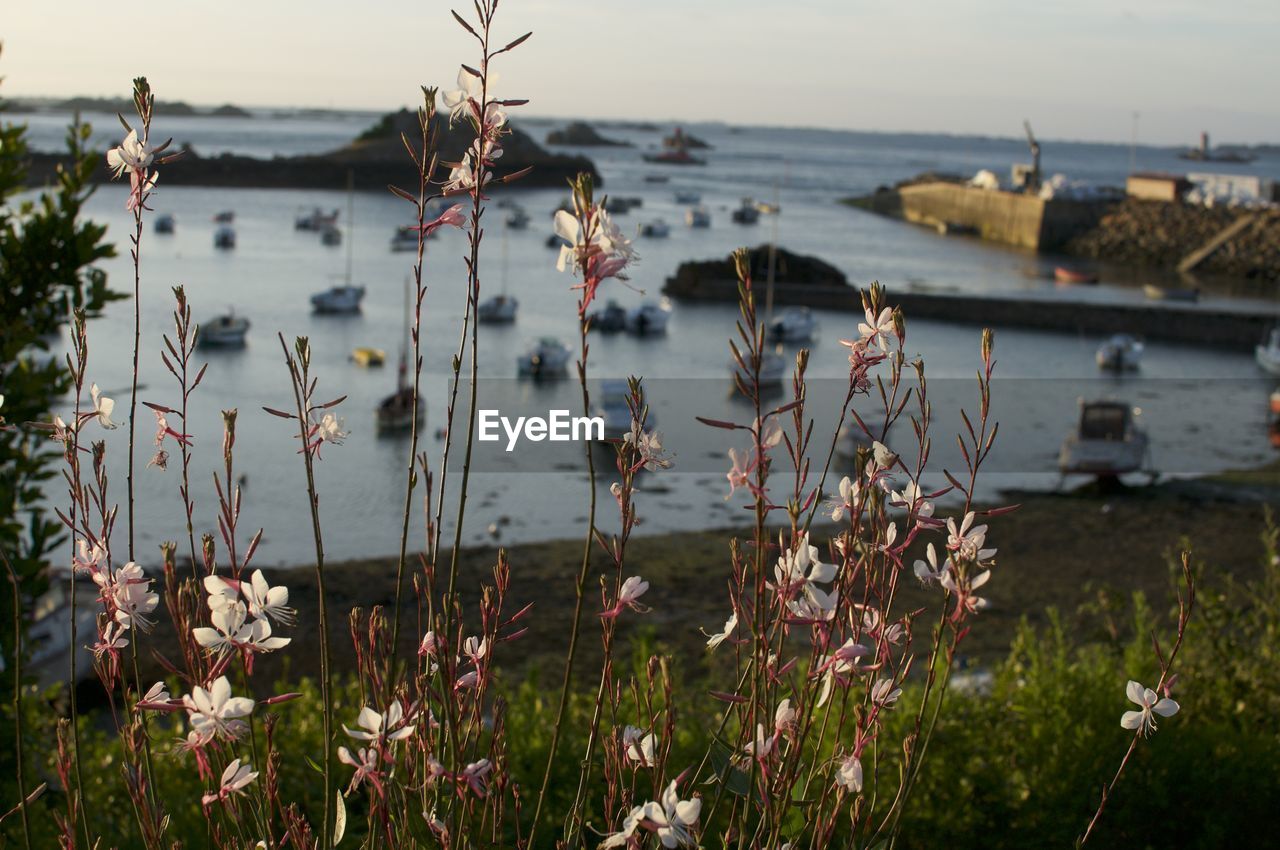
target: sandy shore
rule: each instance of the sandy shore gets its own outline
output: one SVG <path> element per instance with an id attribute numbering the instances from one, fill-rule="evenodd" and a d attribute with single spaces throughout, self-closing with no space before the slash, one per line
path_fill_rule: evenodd
<path id="1" fill-rule="evenodd" d="M 1234 488 L 1219 481 L 1199 485 L 1173 484 L 1108 493 L 1010 494 L 1019 511 L 990 520 L 989 544 L 999 548 L 998 565 L 988 588 L 991 608 L 980 616 L 965 644 L 965 655 L 979 663 L 1003 656 L 1020 621 L 1045 623 L 1048 609 L 1055 606 L 1084 639 L 1101 636 L 1115 623 L 1123 630 L 1131 592 L 1142 591 L 1158 612 L 1174 600 L 1171 565 L 1184 543 L 1208 566 L 1210 576 L 1229 574 L 1241 578 L 1257 574 L 1262 549 L 1259 540 L 1267 506 L 1280 504 L 1275 486 Z M 659 642 L 690 653 L 685 658 L 705 658 L 699 627 L 718 627 L 727 615 L 728 540 L 732 530 L 650 535 L 632 539 L 625 572 L 642 576 L 652 583 L 646 601 L 654 608 L 648 615 L 627 617 L 625 629 L 650 628 Z M 499 649 L 499 661 L 510 674 L 555 673 L 567 642 L 573 604 L 573 579 L 583 554 L 581 539 L 508 546 L 511 567 L 510 610 L 534 602 L 527 637 Z M 351 669 L 347 620 L 350 609 L 394 604 L 396 563 L 393 557 L 330 563 L 326 572 L 338 669 Z M 305 565 L 274 573 L 273 581 L 285 582 L 300 613 L 289 652 L 263 658 L 258 682 L 269 682 L 288 661 L 288 676 L 314 672 L 318 648 L 314 567 Z M 472 612 L 482 583 L 489 583 L 497 547 L 463 549 L 459 563 L 464 602 Z M 605 561 L 596 550 L 585 607 L 585 665 L 599 652 L 593 616 L 600 606 L 597 576 Z M 924 593 L 912 578 L 904 582 L 903 611 L 924 605 L 936 610 L 937 594 Z M 402 637 L 405 650 L 411 652 L 420 636 L 410 584 Z M 1114 621 L 1099 611 L 1116 602 Z"/>

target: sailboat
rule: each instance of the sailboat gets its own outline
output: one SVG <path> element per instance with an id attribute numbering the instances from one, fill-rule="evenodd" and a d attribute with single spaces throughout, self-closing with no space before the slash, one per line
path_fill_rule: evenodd
<path id="1" fill-rule="evenodd" d="M 784 377 L 787 371 L 788 361 L 782 352 L 782 342 L 778 341 L 775 350 L 761 350 L 758 380 L 761 390 L 770 391 L 780 389 Z M 773 325 L 773 304 L 776 262 L 777 232 L 777 217 L 772 220 L 772 236 L 769 244 L 768 267 L 766 282 L 765 323 L 766 330 L 771 330 Z M 730 363 L 731 372 L 746 385 L 750 387 L 752 376 L 741 369 L 735 361 Z M 775 183 L 775 203 L 777 199 L 777 184 Z"/>
<path id="2" fill-rule="evenodd" d="M 508 266 L 507 233 L 504 227 L 501 244 L 502 248 L 502 292 L 485 300 L 477 306 L 477 318 L 480 323 L 510 323 L 515 321 L 519 304 L 517 299 L 507 293 L 507 272 Z M 508 227 L 512 226 L 508 220 Z"/>
<path id="3" fill-rule="evenodd" d="M 404 286 L 404 329 L 397 372 L 397 390 L 381 400 L 376 410 L 376 421 L 379 432 L 387 433 L 407 430 L 413 427 L 415 420 L 419 423 L 425 422 L 426 407 L 423 398 L 417 397 L 415 405 L 415 394 L 413 385 L 407 380 L 410 296 L 409 280 L 406 276 Z"/>
<path id="4" fill-rule="evenodd" d="M 365 292 L 364 286 L 356 286 L 352 285 L 353 251 L 354 240 L 349 233 L 347 241 L 345 284 L 311 295 L 311 302 L 315 312 L 330 314 L 347 314 L 359 312 Z M 348 229 L 352 228 L 354 203 L 353 174 L 348 171 Z"/>

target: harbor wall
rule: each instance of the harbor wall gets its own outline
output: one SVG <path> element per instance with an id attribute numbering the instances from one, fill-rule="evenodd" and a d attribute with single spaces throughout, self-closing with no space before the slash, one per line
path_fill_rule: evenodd
<path id="1" fill-rule="evenodd" d="M 1017 327 L 1096 335 L 1125 332 L 1151 339 L 1210 346 L 1250 352 L 1280 320 L 1280 312 L 1261 313 L 1193 305 L 1147 304 L 1103 304 L 1030 297 L 928 293 L 889 289 L 886 302 L 901 308 L 908 319 L 935 319 L 975 325 Z M 776 305 L 862 312 L 859 291 L 849 285 L 776 286 L 774 300 Z M 731 280 L 701 280 L 695 288 L 663 289 L 671 296 L 694 301 L 737 301 L 737 283 Z M 847 335 L 852 333 L 858 319 L 851 317 Z"/>
<path id="2" fill-rule="evenodd" d="M 931 227 L 957 227 L 971 230 L 985 239 L 1035 250 L 1054 249 L 1094 226 L 1108 207 L 1107 201 L 1046 200 L 1034 195 L 976 188 L 949 182 L 926 182 L 882 191 L 858 201 L 857 205 L 874 212 Z"/>

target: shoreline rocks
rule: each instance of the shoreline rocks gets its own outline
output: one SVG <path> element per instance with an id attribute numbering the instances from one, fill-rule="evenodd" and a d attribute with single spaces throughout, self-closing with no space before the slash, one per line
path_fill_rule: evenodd
<path id="1" fill-rule="evenodd" d="M 631 147 L 630 143 L 607 138 L 601 135 L 589 124 L 585 122 L 576 121 L 569 124 L 564 128 L 553 130 L 547 134 L 545 141 L 547 145 L 587 147 L 597 146 L 604 147 Z"/>

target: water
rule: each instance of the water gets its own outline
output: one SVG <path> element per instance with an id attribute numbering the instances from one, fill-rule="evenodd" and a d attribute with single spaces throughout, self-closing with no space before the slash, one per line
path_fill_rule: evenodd
<path id="1" fill-rule="evenodd" d="M 141 399 L 176 406 L 176 386 L 160 362 L 161 334 L 171 329 L 171 285 L 184 284 L 198 322 L 233 308 L 254 323 L 245 350 L 197 352 L 211 366 L 193 401 L 189 426 L 199 453 L 193 477 L 198 533 L 217 530 L 212 480 L 221 436 L 221 408 L 240 408 L 237 472 L 246 475 L 242 537 L 263 526 L 262 565 L 306 561 L 311 545 L 302 466 L 288 423 L 262 412 L 262 405 L 288 409 L 292 400 L 277 333 L 310 336 L 319 399 L 348 395 L 340 410 L 351 433 L 343 446 L 326 446 L 318 471 L 327 552 L 334 560 L 396 552 L 403 507 L 407 438 L 378 437 L 371 410 L 395 385 L 394 358 L 402 332 L 403 284 L 412 255 L 391 253 L 387 242 L 396 225 L 410 222 L 410 208 L 388 194 L 364 193 L 354 197 L 354 282 L 369 287 L 361 316 L 319 317 L 309 313 L 309 295 L 342 281 L 346 247 L 324 248 L 315 234 L 294 231 L 294 215 L 315 205 L 347 211 L 344 192 L 163 187 L 153 206 L 177 217 L 176 235 L 144 235 Z M 844 270 L 852 282 L 918 283 L 967 291 L 1024 291 L 1054 297 L 1043 258 L 970 240 L 952 239 L 839 206 L 834 200 L 930 168 L 967 172 L 1021 158 L 1016 142 L 752 128 L 740 133 L 711 125 L 691 130 L 713 144 L 707 168 L 677 169 L 643 164 L 636 149 L 591 150 L 613 194 L 643 196 L 644 206 L 619 220 L 626 227 L 660 216 L 673 226 L 668 240 L 637 240 L 642 259 L 628 288 L 612 282 L 602 294 L 630 306 L 655 296 L 681 260 L 720 257 L 739 245 L 767 242 L 776 222 L 769 216 L 750 229 L 729 224 L 728 211 L 744 195 L 781 201 L 776 238 L 790 250 L 817 254 Z M 1114 396 L 1141 406 L 1153 440 L 1153 467 L 1169 473 L 1199 473 L 1257 465 L 1273 457 L 1265 431 L 1266 383 L 1247 354 L 1160 343 L 1148 344 L 1141 380 L 1099 381 L 1092 357 L 1099 338 L 998 328 L 996 410 L 1003 432 L 983 496 L 1005 486 L 1054 487 L 1057 446 L 1074 423 L 1077 397 Z M 750 415 L 729 393 L 727 342 L 738 314 L 735 304 L 678 304 L 666 339 L 592 336 L 591 371 L 594 378 L 643 374 L 676 467 L 641 481 L 642 533 L 725 525 L 742 521 L 741 500 L 725 501 L 725 433 L 695 424 L 693 415 L 743 420 Z M 533 218 L 529 230 L 503 233 L 501 209 L 489 210 L 482 274 L 486 293 L 505 287 L 522 302 L 517 324 L 480 330 L 482 397 L 522 413 L 578 406 L 571 382 L 549 386 L 515 381 L 515 356 L 544 334 L 575 341 L 575 296 L 545 242 L 559 190 L 529 190 L 517 196 Z M 478 449 L 463 540 L 511 542 L 581 534 L 588 490 L 578 457 L 542 443 L 510 456 L 488 443 Z M 421 446 L 438 462 L 449 372 L 465 298 L 465 234 L 451 230 L 429 244 L 423 334 L 428 422 Z M 946 467 L 958 403 L 973 409 L 979 330 L 935 321 L 910 321 L 909 351 L 926 359 L 938 419 L 934 450 Z M 364 125 L 352 119 L 337 128 L 314 121 L 189 119 L 196 147 L 213 154 L 220 139 L 237 140 L 242 152 L 326 150 Z M 139 407 L 139 550 L 145 560 L 162 540 L 184 537 L 176 451 L 167 472 L 140 468 L 150 455 L 153 418 Z M 823 454 L 847 365 L 838 339 L 856 334 L 856 316 L 819 310 L 820 338 L 813 347 L 811 392 Z M 92 326 L 90 375 L 127 410 L 133 304 L 123 300 Z M 1124 146 L 1046 144 L 1047 169 L 1114 183 L 1128 167 Z M 86 209 L 123 246 L 132 227 L 123 186 L 100 189 Z M 714 215 L 711 230 L 689 230 L 672 196 L 676 188 L 697 189 Z M 213 213 L 235 209 L 239 245 L 229 253 L 212 248 Z M 107 434 L 115 498 L 124 499 L 124 428 Z M 391 362 L 381 370 L 361 370 L 347 356 L 359 344 L 384 348 Z M 116 289 L 132 280 L 127 256 L 105 264 Z M 656 146 L 661 134 L 601 128 L 606 134 Z M 411 513 L 411 548 L 420 547 L 423 531 L 421 502 L 415 498 Z M 616 527 L 606 479 L 600 485 L 602 528 Z M 911 428 L 903 424 L 889 438 L 904 455 Z M 1101 288 L 1117 300 L 1136 297 L 1131 288 Z M 669 184 L 646 183 L 644 176 L 670 173 Z"/>

